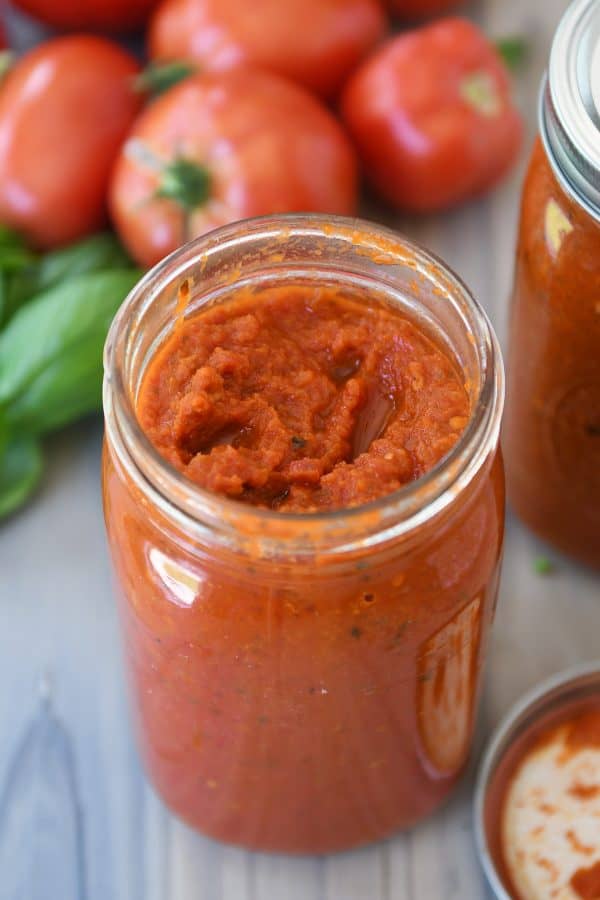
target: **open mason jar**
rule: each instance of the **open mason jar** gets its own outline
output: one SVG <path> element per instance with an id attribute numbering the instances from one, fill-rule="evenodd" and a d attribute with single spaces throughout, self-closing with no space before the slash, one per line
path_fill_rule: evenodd
<path id="1" fill-rule="evenodd" d="M 174 812 L 205 834 L 248 847 L 291 852 L 328 852 L 379 839 L 431 812 L 452 789 L 467 759 L 497 588 L 503 536 L 504 488 L 498 437 L 503 401 L 503 369 L 497 342 L 485 315 L 462 284 L 440 261 L 392 232 L 361 221 L 302 215 L 250 220 L 216 231 L 181 249 L 148 274 L 128 297 L 114 322 L 106 345 L 104 489 L 106 523 L 116 578 L 139 745 L 151 781 Z M 397 492 L 361 506 L 329 512 L 285 513 L 251 506 L 202 490 L 159 456 L 138 423 L 136 404 L 144 372 L 181 315 L 192 316 L 209 304 L 226 303 L 238 290 L 287 285 L 334 286 L 399 309 L 444 348 L 462 372 L 470 400 L 471 417 L 456 445 L 432 471 Z M 184 313 L 178 303 L 181 284 L 187 282 L 188 300 Z"/>

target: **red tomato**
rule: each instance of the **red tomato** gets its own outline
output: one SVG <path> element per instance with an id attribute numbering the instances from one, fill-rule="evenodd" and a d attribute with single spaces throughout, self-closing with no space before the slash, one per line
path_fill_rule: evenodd
<path id="1" fill-rule="evenodd" d="M 158 0 L 11 0 L 14 4 L 30 15 L 56 28 L 71 30 L 97 30 L 116 32 L 131 31 L 143 25 L 152 10 L 157 4 Z"/>
<path id="2" fill-rule="evenodd" d="M 163 61 L 178 59 L 196 61 L 201 71 L 221 71 L 239 63 L 256 64 L 286 76 L 327 97 L 335 96 L 348 74 L 383 34 L 385 27 L 385 16 L 378 0 L 249 0 L 164 0 L 151 21 L 149 33 L 149 51 L 151 58 Z"/>
<path id="3" fill-rule="evenodd" d="M 0 221 L 22 232 L 36 247 L 47 248 L 69 242 L 100 227 L 105 219 L 107 185 L 116 155 L 141 102 L 131 85 L 139 67 L 135 60 L 118 46 L 102 38 L 90 36 L 74 36 L 52 40 L 30 51 L 12 69 L 0 87 Z"/>
<path id="4" fill-rule="evenodd" d="M 257 70 L 238 68 L 227 73 L 192 76 L 156 100 L 140 115 L 119 158 L 112 182 L 110 196 L 113 219 L 125 245 L 140 264 L 152 265 L 186 240 L 226 223 L 262 214 L 292 211 L 310 211 L 353 214 L 357 204 L 355 153 L 339 123 L 319 101 L 302 88 L 275 75 Z"/>
<path id="5" fill-rule="evenodd" d="M 367 176 L 384 199 L 400 208 L 416 211 L 432 211 L 453 205 L 488 189 L 506 173 L 514 162 L 522 142 L 522 119 L 511 101 L 509 77 L 499 53 L 474 24 L 459 18 L 450 18 L 398 36 L 380 49 L 355 72 L 342 94 L 342 115 L 359 149 Z"/>
<path id="6" fill-rule="evenodd" d="M 387 0 L 387 4 L 394 15 L 408 20 L 422 19 L 436 15 L 443 14 L 459 6 L 463 5 L 464 0 Z"/>

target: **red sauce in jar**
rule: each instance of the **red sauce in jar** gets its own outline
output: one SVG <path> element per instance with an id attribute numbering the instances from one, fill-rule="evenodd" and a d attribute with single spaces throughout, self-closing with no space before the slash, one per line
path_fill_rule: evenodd
<path id="1" fill-rule="evenodd" d="M 512 506 L 529 527 L 563 551 L 591 565 L 600 567 L 600 224 L 562 190 L 556 179 L 539 140 L 534 150 L 524 189 L 511 327 L 507 399 L 504 433 L 508 496 Z"/>
<path id="2" fill-rule="evenodd" d="M 253 504 L 290 512 L 348 508 L 390 493 L 426 473 L 453 447 L 468 421 L 471 405 L 460 373 L 442 349 L 401 313 L 332 288 L 289 287 L 237 294 L 234 299 L 183 321 L 152 361 L 138 397 L 138 414 L 141 426 L 163 456 L 200 486 Z"/>
<path id="3" fill-rule="evenodd" d="M 508 892 L 514 900 L 548 900 L 559 896 L 565 900 L 597 900 L 600 893 L 600 698 L 592 697 L 564 705 L 544 715 L 516 738 L 501 760 L 490 782 L 484 812 L 487 837 L 493 860 Z"/>
<path id="4" fill-rule="evenodd" d="M 120 607 L 141 752 L 152 781 L 173 810 L 198 829 L 216 838 L 256 848 L 297 852 L 328 852 L 379 839 L 431 812 L 450 792 L 467 761 L 497 588 L 503 532 L 503 473 L 494 437 L 481 454 L 472 479 L 448 492 L 448 506 L 379 541 L 381 509 L 363 504 L 413 483 L 417 501 L 421 476 L 431 471 L 458 441 L 471 415 L 472 388 L 451 355 L 421 324 L 371 294 L 300 280 L 298 284 L 253 291 L 233 285 L 226 300 L 183 318 L 184 296 L 172 334 L 151 356 L 137 397 L 138 420 L 155 447 L 186 479 L 191 496 L 199 484 L 228 519 L 219 533 L 172 515 L 126 464 L 109 427 L 104 460 L 104 489 L 107 530 L 120 592 Z M 359 516 L 366 533 L 346 541 L 351 515 Z M 268 528 L 269 550 L 265 553 L 262 529 Z"/>

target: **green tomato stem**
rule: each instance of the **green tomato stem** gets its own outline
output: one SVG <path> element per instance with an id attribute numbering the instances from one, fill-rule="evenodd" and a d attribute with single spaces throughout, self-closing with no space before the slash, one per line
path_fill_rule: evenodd
<path id="1" fill-rule="evenodd" d="M 183 236 L 185 241 L 191 240 L 191 215 L 209 201 L 211 193 L 212 179 L 208 168 L 180 154 L 170 161 L 161 159 L 142 141 L 135 139 L 127 142 L 125 152 L 129 159 L 157 174 L 158 178 L 158 186 L 154 193 L 154 198 L 171 200 L 179 207 L 183 215 Z"/>
<path id="2" fill-rule="evenodd" d="M 529 53 L 529 45 L 527 40 L 521 36 L 507 36 L 496 41 L 495 46 L 507 67 L 511 71 L 516 71 L 526 60 Z"/>
<path id="3" fill-rule="evenodd" d="M 183 61 L 175 61 L 163 64 L 151 63 L 134 79 L 134 89 L 141 93 L 148 93 L 151 97 L 155 97 L 165 92 L 188 77 L 196 73 L 197 69 L 193 64 Z"/>
<path id="4" fill-rule="evenodd" d="M 178 157 L 163 167 L 156 196 L 161 198 L 170 199 L 180 206 L 182 210 L 189 214 L 205 204 L 210 197 L 211 177 L 207 168 L 185 157 Z"/>

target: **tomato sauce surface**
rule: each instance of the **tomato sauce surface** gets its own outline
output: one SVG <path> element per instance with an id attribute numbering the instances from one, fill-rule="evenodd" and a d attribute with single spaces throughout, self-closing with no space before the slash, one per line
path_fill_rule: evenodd
<path id="1" fill-rule="evenodd" d="M 302 286 L 249 291 L 183 321 L 151 363 L 138 400 L 138 414 L 142 427 L 164 457 L 201 487 L 250 503 L 283 511 L 314 511 L 351 507 L 392 492 L 426 473 L 453 447 L 469 419 L 469 399 L 460 373 L 442 349 L 400 312 L 332 288 Z"/>

